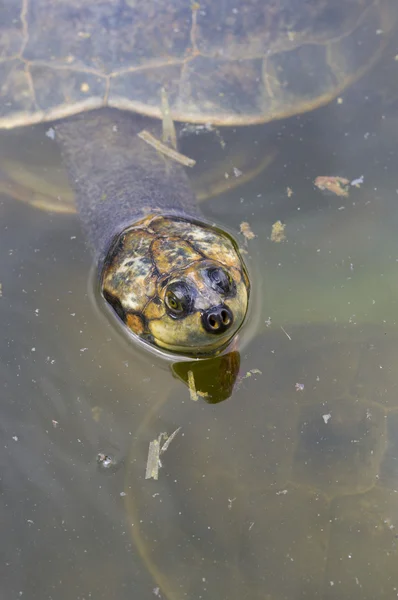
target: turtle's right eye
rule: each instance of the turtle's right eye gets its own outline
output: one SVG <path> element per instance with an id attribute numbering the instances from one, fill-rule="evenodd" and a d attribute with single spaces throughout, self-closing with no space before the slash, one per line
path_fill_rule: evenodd
<path id="1" fill-rule="evenodd" d="M 168 314 L 174 318 L 180 318 L 184 317 L 191 312 L 194 300 L 192 292 L 188 285 L 184 282 L 173 282 L 167 287 L 165 295 L 165 303 Z"/>
<path id="2" fill-rule="evenodd" d="M 226 296 L 233 295 L 236 291 L 236 287 L 232 278 L 230 274 L 224 269 L 219 267 L 215 267 L 206 270 L 206 275 L 211 287 L 216 291 Z"/>

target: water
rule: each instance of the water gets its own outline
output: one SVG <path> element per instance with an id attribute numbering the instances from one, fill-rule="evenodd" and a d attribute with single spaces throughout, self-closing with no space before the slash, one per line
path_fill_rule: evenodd
<path id="1" fill-rule="evenodd" d="M 253 180 L 203 204 L 207 217 L 238 232 L 241 221 L 247 221 L 257 237 L 247 242 L 239 235 L 255 283 L 255 305 L 241 348 L 239 376 L 231 397 L 217 404 L 191 399 L 187 386 L 172 375 L 169 365 L 129 344 L 94 305 L 90 288 L 91 260 L 76 216 L 41 211 L 16 201 L 3 189 L 1 200 L 1 358 L 2 380 L 0 497 L 2 509 L 0 577 L 2 597 L 38 599 L 129 598 L 208 599 L 394 598 L 398 593 L 396 567 L 397 487 L 397 312 L 398 274 L 396 141 L 398 117 L 393 89 L 387 101 L 376 94 L 398 69 L 393 47 L 383 69 L 319 111 L 249 131 L 253 165 L 272 150 L 278 153 L 270 167 Z M 0 156 L 38 164 L 39 179 L 63 168 L 43 127 L 1 135 Z M 164 432 L 170 433 L 180 429 L 163 458 L 158 481 L 144 479 L 149 442 Z M 312 185 L 318 174 L 365 179 L 359 188 L 351 187 L 348 198 L 326 195 Z M 203 171 L 222 150 L 217 137 L 186 137 L 184 150 L 196 156 Z M 272 224 L 281 219 L 286 225 L 284 243 L 270 242 Z M 219 180 L 234 181 L 235 156 L 222 168 Z M 225 133 L 228 151 L 244 132 Z M 60 196 L 66 194 L 61 177 L 55 184 Z M 111 457 L 111 467 L 103 467 L 103 455 Z"/>

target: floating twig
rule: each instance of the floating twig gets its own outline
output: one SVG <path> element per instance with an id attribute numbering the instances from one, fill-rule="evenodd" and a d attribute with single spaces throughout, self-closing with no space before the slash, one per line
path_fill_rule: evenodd
<path id="1" fill-rule="evenodd" d="M 287 333 L 285 329 L 281 326 L 281 330 L 283 331 L 290 341 L 292 340 L 291 336 Z"/>
<path id="2" fill-rule="evenodd" d="M 143 129 L 138 135 L 140 138 L 160 152 L 175 161 L 185 166 L 192 167 L 196 164 L 196 161 L 186 156 L 171 148 L 159 140 L 148 131 Z"/>

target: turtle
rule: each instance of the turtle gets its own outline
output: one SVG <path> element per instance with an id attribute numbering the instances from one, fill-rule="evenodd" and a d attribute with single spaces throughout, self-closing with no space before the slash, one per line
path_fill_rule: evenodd
<path id="1" fill-rule="evenodd" d="M 131 536 L 162 598 L 178 600 L 203 597 L 266 600 L 305 598 L 328 600 L 357 598 L 386 600 L 397 595 L 397 457 L 398 383 L 396 366 L 398 347 L 397 331 L 373 325 L 355 328 L 323 324 L 290 328 L 291 340 L 275 331 L 255 340 L 249 351 L 257 369 L 241 383 L 232 400 L 226 400 L 226 406 L 208 406 L 203 396 L 195 403 L 182 401 L 187 392 L 172 390 L 152 406 L 139 425 L 126 467 L 125 501 Z M 145 478 L 149 444 L 161 434 L 161 465 L 156 478 Z"/>
<path id="2" fill-rule="evenodd" d="M 154 0 L 140 4 L 131 0 L 85 1 L 22 0 L 4 4 L 0 34 L 0 128 L 8 129 L 45 122 L 54 122 L 54 134 L 76 195 L 78 211 L 97 265 L 99 292 L 109 310 L 128 333 L 146 347 L 165 354 L 202 358 L 228 350 L 248 315 L 251 291 L 248 269 L 231 234 L 207 221 L 200 212 L 184 168 L 143 139 L 143 132 L 153 140 L 164 134 L 175 144 L 170 121 L 217 126 L 234 126 L 264 123 L 304 112 L 329 102 L 377 61 L 395 24 L 397 8 L 393 0 L 322 0 L 300 3 L 293 0 L 188 3 L 178 0 L 163 5 Z M 168 106 L 165 112 L 162 90 L 166 90 Z M 161 120 L 169 125 L 162 132 Z"/>

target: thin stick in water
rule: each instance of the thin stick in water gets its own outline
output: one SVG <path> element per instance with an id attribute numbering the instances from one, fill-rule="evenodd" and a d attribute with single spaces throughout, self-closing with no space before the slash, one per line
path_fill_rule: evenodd
<path id="1" fill-rule="evenodd" d="M 179 163 L 185 166 L 192 167 L 196 164 L 196 161 L 182 154 L 166 145 L 159 140 L 149 132 L 147 130 L 143 130 L 137 135 L 142 139 L 151 146 L 166 156 Z"/>

